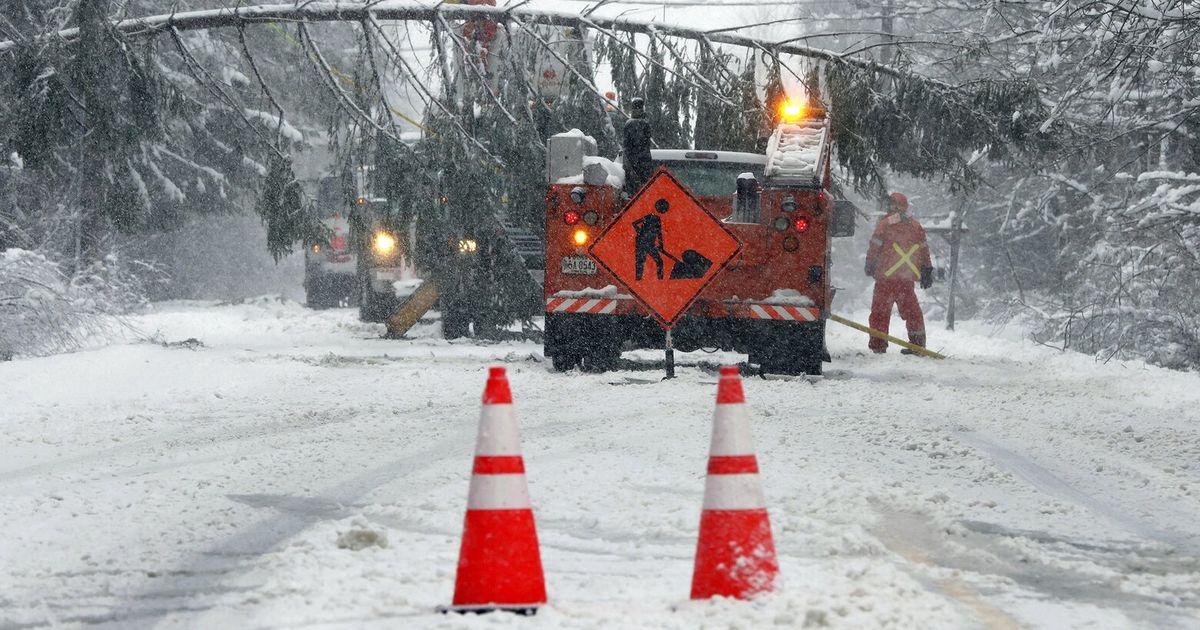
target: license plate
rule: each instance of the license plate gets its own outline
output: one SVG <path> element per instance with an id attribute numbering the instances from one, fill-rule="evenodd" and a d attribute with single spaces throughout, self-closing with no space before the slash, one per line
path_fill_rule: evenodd
<path id="1" fill-rule="evenodd" d="M 561 269 L 563 274 L 584 275 L 595 275 L 597 272 L 597 266 L 594 261 L 585 257 L 569 256 L 561 258 Z"/>

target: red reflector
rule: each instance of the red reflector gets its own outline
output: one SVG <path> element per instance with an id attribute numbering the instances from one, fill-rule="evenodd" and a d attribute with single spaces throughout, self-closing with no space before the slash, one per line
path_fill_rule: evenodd
<path id="1" fill-rule="evenodd" d="M 828 193 L 823 190 L 818 196 L 818 206 L 820 211 L 827 211 L 831 209 L 833 205 L 832 199 Z"/>
<path id="2" fill-rule="evenodd" d="M 795 229 L 799 232 L 805 232 L 809 227 L 810 223 L 808 219 L 803 217 L 799 217 L 794 220 L 794 225 Z"/>
<path id="3" fill-rule="evenodd" d="M 564 222 L 568 225 L 574 225 L 579 222 L 580 218 L 579 212 L 571 211 L 567 211 L 563 216 Z"/>

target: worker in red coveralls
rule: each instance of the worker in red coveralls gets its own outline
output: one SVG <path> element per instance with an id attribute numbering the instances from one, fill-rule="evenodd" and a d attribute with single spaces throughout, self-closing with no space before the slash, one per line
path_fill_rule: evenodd
<path id="1" fill-rule="evenodd" d="M 888 214 L 880 220 L 873 234 L 866 258 L 865 274 L 876 279 L 869 322 L 870 328 L 888 333 L 893 303 L 897 306 L 901 318 L 905 321 L 910 343 L 923 347 L 927 344 L 923 315 L 914 290 L 914 283 L 919 281 L 923 289 L 928 289 L 933 283 L 933 270 L 925 233 L 920 223 L 908 214 L 908 201 L 905 195 L 894 191 L 888 198 Z M 886 340 L 871 336 L 868 347 L 875 353 L 885 353 L 888 345 Z M 904 349 L 903 354 L 914 354 L 912 350 Z"/>

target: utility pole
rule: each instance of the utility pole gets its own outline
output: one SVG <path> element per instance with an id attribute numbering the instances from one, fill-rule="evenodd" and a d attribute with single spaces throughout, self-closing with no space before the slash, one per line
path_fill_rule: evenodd
<path id="1" fill-rule="evenodd" d="M 891 44 L 894 42 L 894 15 L 893 0 L 885 0 L 882 10 L 881 21 L 881 29 L 884 34 L 884 43 Z M 881 63 L 884 65 L 890 65 L 895 55 L 895 47 L 889 45 L 883 49 Z"/>
<path id="2" fill-rule="evenodd" d="M 953 331 L 955 327 L 955 312 L 957 280 L 962 236 L 964 232 L 963 225 L 965 211 L 967 203 L 965 197 L 956 210 L 951 220 L 951 231 L 949 238 L 951 249 L 950 274 L 950 282 L 947 312 L 947 330 Z"/>

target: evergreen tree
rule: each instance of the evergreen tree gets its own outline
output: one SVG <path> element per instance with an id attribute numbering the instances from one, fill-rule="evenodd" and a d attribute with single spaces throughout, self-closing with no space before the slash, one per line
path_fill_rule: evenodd
<path id="1" fill-rule="evenodd" d="M 780 63 L 777 59 L 769 66 L 765 92 L 765 99 L 763 104 L 766 110 L 766 118 L 770 128 L 774 129 L 781 121 L 783 105 L 788 101 L 788 96 L 783 86 Z"/>
<path id="2" fill-rule="evenodd" d="M 680 121 L 680 104 L 681 93 L 678 85 L 670 80 L 665 69 L 665 55 L 663 46 L 654 38 L 649 48 L 648 55 L 650 62 L 646 71 L 646 92 L 645 96 L 647 119 L 651 128 L 651 135 L 656 145 L 662 148 L 678 148 L 687 146 L 684 129 Z"/>
<path id="3" fill-rule="evenodd" d="M 737 130 L 732 139 L 731 150 L 750 152 L 763 152 L 770 132 L 768 116 L 758 95 L 755 77 L 755 67 L 751 61 L 742 72 L 738 79 L 736 87 L 736 120 L 734 125 Z"/>

